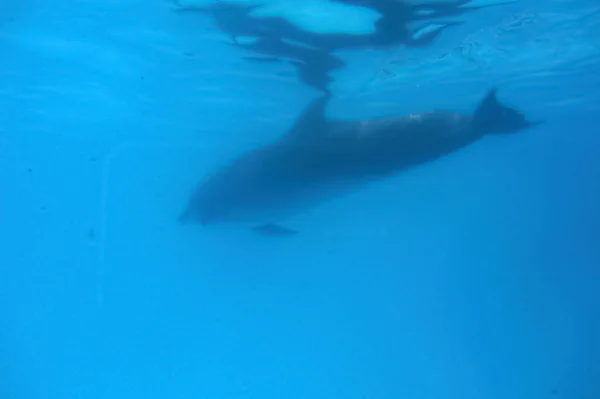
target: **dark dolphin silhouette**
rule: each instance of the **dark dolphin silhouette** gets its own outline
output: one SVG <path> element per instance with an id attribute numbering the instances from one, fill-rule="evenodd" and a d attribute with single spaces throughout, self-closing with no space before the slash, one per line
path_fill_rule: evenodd
<path id="1" fill-rule="evenodd" d="M 228 163 L 199 185 L 179 219 L 182 223 L 193 222 L 209 225 L 226 222 L 248 222 L 255 226 L 256 231 L 294 232 L 289 229 L 278 230 L 275 223 L 284 217 L 346 192 L 410 168 L 430 162 L 474 143 L 487 135 L 515 133 L 538 123 L 528 121 L 523 113 L 499 103 L 496 96 L 496 90 L 492 89 L 480 103 L 472 116 L 449 111 L 433 111 L 424 113 L 364 120 L 326 120 L 325 109 L 329 96 L 320 97 L 309 105 L 287 134 L 274 142 L 247 153 Z"/>

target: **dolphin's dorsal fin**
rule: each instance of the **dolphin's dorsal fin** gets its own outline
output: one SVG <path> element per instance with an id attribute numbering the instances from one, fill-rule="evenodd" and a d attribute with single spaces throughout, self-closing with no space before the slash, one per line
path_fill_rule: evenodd
<path id="1" fill-rule="evenodd" d="M 306 107 L 294 124 L 290 131 L 290 135 L 293 137 L 308 137 L 319 133 L 327 122 L 325 118 L 325 109 L 330 97 L 329 95 L 325 95 L 316 99 Z"/>

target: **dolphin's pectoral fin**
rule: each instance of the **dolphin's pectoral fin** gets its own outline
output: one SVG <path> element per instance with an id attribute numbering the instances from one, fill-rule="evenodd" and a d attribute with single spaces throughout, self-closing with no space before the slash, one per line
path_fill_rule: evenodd
<path id="1" fill-rule="evenodd" d="M 277 224 L 271 223 L 265 223 L 265 224 L 253 226 L 252 230 L 262 235 L 267 236 L 275 236 L 280 237 L 296 235 L 298 233 L 297 231 Z"/>

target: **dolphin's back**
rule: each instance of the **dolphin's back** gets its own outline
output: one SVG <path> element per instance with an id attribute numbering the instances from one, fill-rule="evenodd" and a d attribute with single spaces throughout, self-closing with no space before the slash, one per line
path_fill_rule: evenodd
<path id="1" fill-rule="evenodd" d="M 451 151 L 469 144 L 478 137 L 469 132 L 471 117 L 457 113 L 446 111 L 434 111 L 432 112 L 396 117 L 391 117 L 360 121 L 331 121 L 328 133 L 314 147 L 318 148 L 324 164 L 329 159 L 330 167 L 325 169 L 334 174 L 365 177 L 383 175 L 434 159 Z"/>

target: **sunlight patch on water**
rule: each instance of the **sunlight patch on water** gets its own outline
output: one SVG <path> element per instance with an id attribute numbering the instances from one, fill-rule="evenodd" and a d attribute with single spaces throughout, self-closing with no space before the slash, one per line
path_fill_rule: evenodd
<path id="1" fill-rule="evenodd" d="M 418 27 L 413 31 L 412 36 L 413 40 L 418 40 L 427 35 L 433 33 L 442 29 L 449 25 L 446 23 L 427 23 Z"/>
<path id="2" fill-rule="evenodd" d="M 375 29 L 374 23 L 381 17 L 379 13 L 368 8 L 321 0 L 288 1 L 284 0 L 234 0 L 225 2 L 229 4 L 250 5 L 260 6 L 250 12 L 251 16 L 258 18 L 280 17 L 285 19 L 301 29 L 320 34 L 330 34 L 335 33 L 361 35 L 373 33 Z M 214 0 L 176 0 L 177 6 L 185 8 L 204 7 L 217 4 Z"/>
<path id="3" fill-rule="evenodd" d="M 327 34 L 335 33 L 356 34 L 368 34 L 374 32 L 375 28 L 374 23 L 380 18 L 380 14 L 367 8 L 350 6 L 337 3 L 331 3 L 318 0 L 311 0 L 295 3 L 283 2 L 271 4 L 254 10 L 251 15 L 257 17 L 282 17 L 301 28 L 313 32 Z"/>

